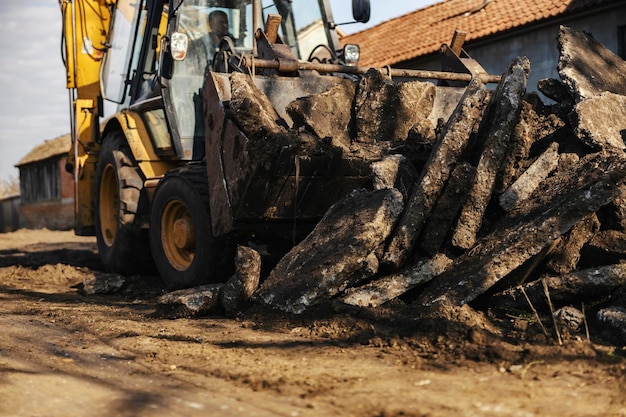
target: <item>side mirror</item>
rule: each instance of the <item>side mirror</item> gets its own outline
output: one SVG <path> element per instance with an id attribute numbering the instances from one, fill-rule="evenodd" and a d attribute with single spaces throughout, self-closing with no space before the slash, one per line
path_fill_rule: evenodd
<path id="1" fill-rule="evenodd" d="M 370 0 L 352 0 L 353 18 L 358 22 L 363 23 L 367 23 L 370 18 Z"/>

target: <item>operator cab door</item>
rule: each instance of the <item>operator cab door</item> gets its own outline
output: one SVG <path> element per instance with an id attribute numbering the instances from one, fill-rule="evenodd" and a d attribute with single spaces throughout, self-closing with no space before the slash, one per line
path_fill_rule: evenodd
<path id="1" fill-rule="evenodd" d="M 167 0 L 148 0 L 145 7 L 146 11 L 145 19 L 139 22 L 136 38 L 136 52 L 131 69 L 132 78 L 130 96 L 130 109 L 140 115 L 152 142 L 156 153 L 162 158 L 175 157 L 181 153 L 181 149 L 176 147 L 171 135 L 165 109 L 162 85 L 160 81 L 160 77 L 168 15 L 169 5 Z"/>
<path id="2" fill-rule="evenodd" d="M 167 21 L 167 0 L 119 0 L 115 9 L 110 35 L 110 44 L 103 64 L 102 83 L 102 93 L 105 100 L 105 110 L 108 116 L 125 108 L 129 108 L 141 116 L 156 152 L 161 156 L 174 155 L 172 143 L 168 130 L 161 91 L 161 87 L 158 81 L 158 57 L 160 50 L 161 40 Z"/>

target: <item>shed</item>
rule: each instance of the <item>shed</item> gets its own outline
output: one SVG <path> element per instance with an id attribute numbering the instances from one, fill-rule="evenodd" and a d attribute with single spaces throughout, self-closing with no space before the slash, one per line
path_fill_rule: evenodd
<path id="1" fill-rule="evenodd" d="M 20 211 L 24 219 L 27 228 L 47 228 L 53 230 L 68 230 L 72 228 L 74 223 L 74 181 L 72 175 L 65 170 L 68 152 L 71 145 L 71 139 L 69 133 L 51 140 L 47 140 L 33 149 L 15 165 L 19 169 L 21 202 Z"/>

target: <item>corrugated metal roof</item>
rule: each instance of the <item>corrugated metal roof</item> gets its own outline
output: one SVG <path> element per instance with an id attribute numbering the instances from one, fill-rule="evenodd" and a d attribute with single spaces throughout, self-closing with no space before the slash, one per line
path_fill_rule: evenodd
<path id="1" fill-rule="evenodd" d="M 44 143 L 38 145 L 34 148 L 14 166 L 19 167 L 30 163 L 44 160 L 62 154 L 67 154 L 70 149 L 71 143 L 71 138 L 70 134 L 66 134 L 53 139 L 44 141 Z"/>
<path id="2" fill-rule="evenodd" d="M 397 18 L 389 20 L 364 31 L 342 37 L 342 43 L 360 44 L 361 50 L 360 65 L 367 66 L 382 67 L 436 52 L 443 43 L 449 43 L 455 30 L 467 31 L 466 42 L 479 39 L 553 18 L 590 10 L 597 7 L 615 5 L 625 2 L 614 0 L 446 0 Z"/>

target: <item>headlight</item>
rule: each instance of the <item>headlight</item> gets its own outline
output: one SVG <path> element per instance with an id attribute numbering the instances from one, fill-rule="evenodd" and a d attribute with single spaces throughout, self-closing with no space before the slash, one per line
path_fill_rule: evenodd
<path id="1" fill-rule="evenodd" d="M 360 56 L 360 49 L 358 45 L 354 44 L 346 44 L 343 49 L 343 54 L 344 60 L 346 65 L 353 66 L 357 66 Z"/>

